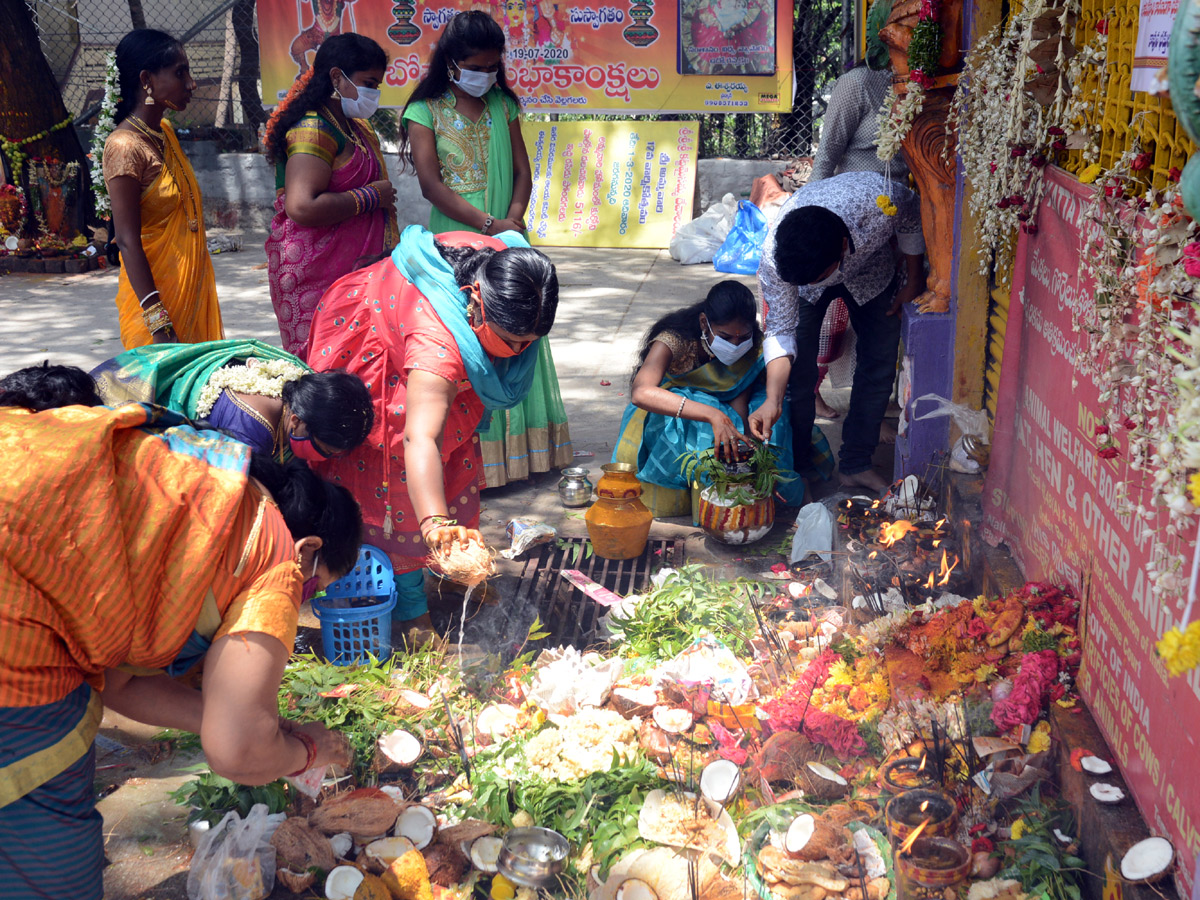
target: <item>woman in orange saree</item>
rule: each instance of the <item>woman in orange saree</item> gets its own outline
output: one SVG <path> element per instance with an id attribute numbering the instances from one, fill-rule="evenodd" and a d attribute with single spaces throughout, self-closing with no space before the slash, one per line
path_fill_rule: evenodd
<path id="1" fill-rule="evenodd" d="M 193 172 L 169 122 L 159 117 L 164 109 L 183 110 L 195 86 L 183 48 L 174 38 L 162 32 L 142 28 L 125 36 L 116 49 L 121 96 L 114 116 L 117 126 L 104 142 L 102 165 L 105 183 L 111 201 L 116 242 L 122 252 L 117 301 L 123 347 L 129 349 L 155 342 L 199 342 L 224 338 L 213 269 L 204 228 L 201 195 Z"/>

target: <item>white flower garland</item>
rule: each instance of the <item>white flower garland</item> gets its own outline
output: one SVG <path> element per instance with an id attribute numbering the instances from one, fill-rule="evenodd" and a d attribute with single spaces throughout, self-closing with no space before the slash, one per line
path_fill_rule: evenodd
<path id="1" fill-rule="evenodd" d="M 877 155 L 880 160 L 888 162 L 895 158 L 899 151 L 916 118 L 920 115 L 924 105 L 925 91 L 924 87 L 916 81 L 908 81 L 906 93 L 902 96 L 897 95 L 893 86 L 889 85 L 888 91 L 878 115 Z"/>
<path id="2" fill-rule="evenodd" d="M 223 392 L 228 388 L 235 392 L 275 398 L 281 397 L 283 386 L 302 377 L 307 372 L 301 367 L 287 360 L 278 359 L 274 360 L 253 360 L 247 364 L 223 367 L 214 372 L 198 396 L 195 415 L 200 418 L 206 418 Z"/>
<path id="3" fill-rule="evenodd" d="M 105 80 L 105 90 L 92 142 L 91 158 L 91 180 L 95 198 L 95 209 L 98 217 L 105 218 L 111 214 L 111 205 L 103 173 L 103 156 L 105 142 L 114 129 L 116 106 L 120 99 L 119 80 L 115 52 L 110 52 L 106 57 Z"/>

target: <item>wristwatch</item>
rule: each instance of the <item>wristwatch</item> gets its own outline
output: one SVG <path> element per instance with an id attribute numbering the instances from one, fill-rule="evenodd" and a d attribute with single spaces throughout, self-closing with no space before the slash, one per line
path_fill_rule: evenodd
<path id="1" fill-rule="evenodd" d="M 489 230 L 494 223 L 496 219 L 490 215 L 486 215 L 482 229 L 483 234 L 487 234 Z"/>

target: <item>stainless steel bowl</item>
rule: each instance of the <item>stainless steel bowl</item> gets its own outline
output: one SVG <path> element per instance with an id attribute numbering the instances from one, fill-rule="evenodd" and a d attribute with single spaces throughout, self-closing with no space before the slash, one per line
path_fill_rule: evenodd
<path id="1" fill-rule="evenodd" d="M 548 887 L 556 883 L 559 875 L 563 871 L 570 848 L 568 841 L 559 833 L 549 829 L 537 827 L 511 829 L 504 838 L 498 861 L 499 872 L 515 884 L 537 888 Z"/>

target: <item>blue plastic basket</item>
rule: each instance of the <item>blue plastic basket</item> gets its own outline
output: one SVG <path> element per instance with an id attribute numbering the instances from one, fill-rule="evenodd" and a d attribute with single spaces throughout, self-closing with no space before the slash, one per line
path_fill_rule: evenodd
<path id="1" fill-rule="evenodd" d="M 350 665 L 367 660 L 368 656 L 382 658 L 391 656 L 391 611 L 397 603 L 392 566 L 385 553 L 371 545 L 363 545 L 356 565 L 350 573 L 327 587 L 324 596 L 312 599 L 313 612 L 321 622 L 323 647 L 326 658 L 335 665 Z M 365 600 L 374 598 L 377 602 L 344 608 L 337 603 L 347 599 Z"/>

